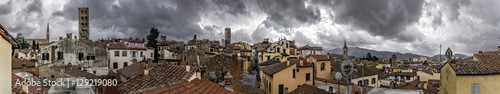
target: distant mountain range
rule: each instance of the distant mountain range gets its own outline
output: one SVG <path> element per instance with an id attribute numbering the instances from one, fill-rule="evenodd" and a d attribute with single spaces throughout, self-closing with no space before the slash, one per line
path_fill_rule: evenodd
<path id="1" fill-rule="evenodd" d="M 357 47 L 348 47 L 348 52 L 349 56 L 353 56 L 357 58 L 361 58 L 366 57 L 367 53 L 371 53 L 372 56 L 376 56 L 380 58 L 388 58 L 392 57 L 392 54 L 396 54 L 397 58 L 414 58 L 427 57 L 429 56 L 419 55 L 420 54 L 406 53 L 395 52 L 385 51 L 379 51 L 373 50 Z M 331 56 L 338 56 L 342 54 L 343 53 L 343 49 L 341 48 L 335 48 L 337 49 L 329 50 L 324 50 L 323 53 L 325 54 L 329 53 L 333 55 Z M 456 53 L 453 57 L 465 58 L 468 57 L 467 55 Z M 433 59 L 438 59 L 440 55 L 436 55 L 431 57 Z M 445 58 L 443 55 L 442 58 Z"/>
<path id="2" fill-rule="evenodd" d="M 456 53 L 451 57 L 454 58 L 458 58 L 456 57 L 461 58 L 466 58 L 470 57 L 470 56 L 458 53 Z M 439 57 L 439 55 L 435 55 L 430 58 L 437 60 Z M 441 58 L 443 61 L 446 57 L 444 54 L 444 52 L 441 56 Z"/>

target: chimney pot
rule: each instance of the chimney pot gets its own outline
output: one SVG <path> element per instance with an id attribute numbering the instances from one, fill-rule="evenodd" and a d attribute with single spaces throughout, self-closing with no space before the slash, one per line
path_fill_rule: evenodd
<path id="1" fill-rule="evenodd" d="M 188 73 L 191 69 L 191 66 L 190 65 L 186 65 L 186 70 Z"/>

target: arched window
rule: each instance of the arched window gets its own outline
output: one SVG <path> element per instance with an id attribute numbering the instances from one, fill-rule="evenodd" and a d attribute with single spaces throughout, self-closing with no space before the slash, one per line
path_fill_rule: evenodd
<path id="1" fill-rule="evenodd" d="M 323 63 L 321 63 L 321 70 L 325 70 L 325 64 Z"/>

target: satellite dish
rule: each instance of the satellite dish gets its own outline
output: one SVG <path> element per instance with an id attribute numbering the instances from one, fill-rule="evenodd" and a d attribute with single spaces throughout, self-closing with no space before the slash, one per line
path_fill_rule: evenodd
<path id="1" fill-rule="evenodd" d="M 340 72 L 336 72 L 335 77 L 336 80 L 341 80 L 342 78 L 342 74 Z"/>

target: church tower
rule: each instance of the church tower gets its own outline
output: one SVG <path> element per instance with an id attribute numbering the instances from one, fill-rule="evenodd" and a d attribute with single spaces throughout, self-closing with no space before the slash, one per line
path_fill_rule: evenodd
<path id="1" fill-rule="evenodd" d="M 79 8 L 78 9 L 78 18 L 79 26 L 78 24 L 79 30 L 79 40 L 89 40 L 89 12 L 89 8 L 87 7 L 81 7 Z"/>
<path id="2" fill-rule="evenodd" d="M 344 60 L 348 60 L 348 49 L 346 45 L 346 41 L 344 41 L 343 54 L 343 58 Z"/>

